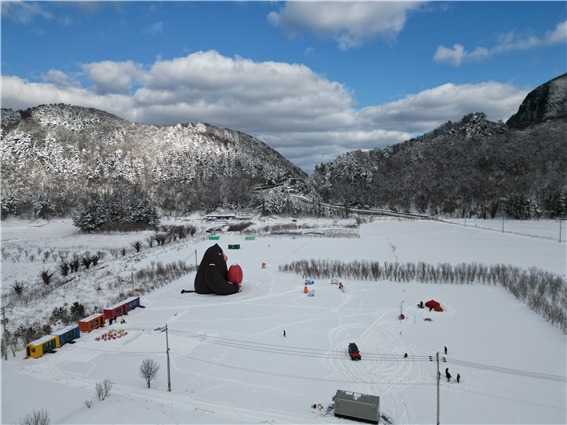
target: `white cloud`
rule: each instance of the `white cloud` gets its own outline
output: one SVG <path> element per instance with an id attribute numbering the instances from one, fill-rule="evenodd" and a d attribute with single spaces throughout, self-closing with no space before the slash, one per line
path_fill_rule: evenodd
<path id="1" fill-rule="evenodd" d="M 77 87 L 81 84 L 63 72 L 59 70 L 52 69 L 45 75 L 41 76 L 42 81 L 49 83 L 49 82 L 54 84 L 59 87 L 63 88 L 75 86 Z"/>
<path id="2" fill-rule="evenodd" d="M 7 76 L 2 76 L 2 107 L 11 108 L 15 110 L 24 109 L 42 104 L 50 104 L 63 103 L 87 107 L 92 107 L 115 114 L 123 118 L 128 119 L 127 110 L 132 107 L 132 102 L 131 97 L 123 95 L 108 95 L 101 96 L 87 89 L 73 86 L 62 87 L 51 83 L 34 83 L 17 77 Z"/>
<path id="3" fill-rule="evenodd" d="M 485 112 L 491 120 L 506 119 L 516 112 L 527 93 L 511 85 L 491 82 L 474 85 L 445 85 L 407 96 L 398 101 L 356 110 L 352 92 L 341 84 L 327 79 L 303 65 L 274 62 L 255 62 L 249 59 L 225 57 L 214 51 L 196 53 L 171 60 L 157 60 L 149 67 L 131 62 L 100 62 L 82 65 L 82 70 L 92 78 L 93 87 L 81 87 L 70 75 L 54 69 L 42 77 L 42 82 L 30 82 L 16 77 L 2 76 L 2 107 L 24 109 L 42 104 L 63 103 L 96 108 L 136 122 L 161 125 L 200 121 L 244 132 L 260 139 L 306 170 L 311 170 L 315 164 L 326 162 L 347 151 L 383 147 L 408 139 L 416 132 L 426 132 L 449 120 L 457 121 L 470 112 Z M 141 86 L 130 94 L 133 81 Z"/>
<path id="4" fill-rule="evenodd" d="M 336 40 L 341 50 L 360 47 L 364 41 L 381 37 L 387 40 L 395 39 L 404 27 L 410 11 L 418 9 L 422 2 L 314 2 L 293 2 L 288 2 L 277 12 L 271 12 L 267 18 L 272 25 L 282 28 L 289 37 L 294 37 L 305 31 L 310 31 L 320 37 L 325 38 L 331 37 Z"/>
<path id="5" fill-rule="evenodd" d="M 152 115 L 167 117 L 172 115 L 183 120 L 197 119 L 212 123 L 221 120 L 225 122 L 225 127 L 244 128 L 256 132 L 277 126 L 281 130 L 292 128 L 310 131 L 328 126 L 351 126 L 354 119 L 354 111 L 351 107 L 353 101 L 351 93 L 339 83 L 329 81 L 302 65 L 277 62 L 256 62 L 238 57 L 233 59 L 225 57 L 214 51 L 196 53 L 169 61 L 156 61 L 148 72 L 143 75 L 140 80 L 144 86 L 136 92 L 134 99 L 140 105 L 152 107 Z"/>
<path id="6" fill-rule="evenodd" d="M 554 30 L 546 32 L 546 35 L 543 40 L 544 44 L 549 45 L 557 43 L 563 43 L 567 42 L 567 21 L 558 24 Z"/>
<path id="7" fill-rule="evenodd" d="M 151 26 L 147 32 L 151 34 L 155 34 L 162 33 L 165 25 L 165 23 L 161 21 L 159 21 Z"/>
<path id="8" fill-rule="evenodd" d="M 1 9 L 1 16 L 21 24 L 28 24 L 32 22 L 35 17 L 42 17 L 46 19 L 52 19 L 53 17 L 50 13 L 45 10 L 41 3 L 35 2 L 11 1 L 2 1 L 0 5 Z"/>
<path id="9" fill-rule="evenodd" d="M 456 66 L 460 66 L 463 60 L 464 52 L 464 46 L 458 44 L 454 44 L 453 49 L 442 46 L 438 46 L 438 48 L 433 58 L 435 62 L 442 63 L 447 63 Z"/>
<path id="10" fill-rule="evenodd" d="M 462 63 L 467 62 L 479 61 L 488 58 L 492 55 L 515 50 L 524 50 L 557 44 L 567 42 L 567 20 L 558 24 L 556 28 L 547 32 L 543 38 L 538 38 L 534 36 L 526 38 L 517 38 L 514 31 L 508 33 L 502 34 L 498 37 L 498 44 L 490 49 L 482 47 L 477 47 L 473 52 L 467 52 L 462 44 L 455 44 L 452 49 L 439 45 L 433 58 L 434 62 L 441 63 L 445 63 L 459 67 Z"/>
<path id="11" fill-rule="evenodd" d="M 79 18 L 70 16 L 66 15 L 68 16 L 63 16 L 58 18 L 56 21 L 62 25 L 67 27 L 75 25 L 79 25 L 81 21 Z"/>
<path id="12" fill-rule="evenodd" d="M 441 124 L 450 120 L 455 121 L 472 112 L 485 112 L 489 120 L 495 121 L 499 119 L 506 120 L 515 113 L 527 94 L 528 90 L 522 90 L 512 85 L 493 82 L 486 82 L 473 85 L 468 84 L 462 85 L 447 84 L 415 94 L 409 95 L 397 101 L 381 105 L 364 108 L 360 112 L 360 118 L 366 121 L 366 126 L 371 128 L 402 129 L 406 131 L 421 132 L 431 131 Z"/>
<path id="13" fill-rule="evenodd" d="M 122 62 L 103 61 L 99 62 L 81 65 L 83 70 L 90 78 L 94 84 L 92 88 L 97 94 L 116 93 L 129 93 L 132 85 L 132 81 L 136 79 L 141 72 L 141 65 L 133 63 L 132 61 Z"/>
<path id="14" fill-rule="evenodd" d="M 548 30 L 542 39 L 533 36 L 523 39 L 516 39 L 514 32 L 501 35 L 499 39 L 499 44 L 492 49 L 492 53 L 499 53 L 514 50 L 524 50 L 567 42 L 567 20 L 558 24 L 554 30 Z"/>
<path id="15" fill-rule="evenodd" d="M 379 130 L 367 131 L 352 130 L 348 131 L 336 131 L 308 132 L 295 132 L 267 133 L 256 135 L 259 139 L 275 149 L 287 159 L 309 173 L 313 172 L 315 165 L 328 162 L 347 152 L 359 149 L 366 149 L 381 148 L 408 140 L 414 135 L 408 132 Z"/>
<path id="16" fill-rule="evenodd" d="M 304 53 L 306 57 L 315 57 L 316 55 L 316 49 L 312 47 L 309 47 L 305 49 Z"/>

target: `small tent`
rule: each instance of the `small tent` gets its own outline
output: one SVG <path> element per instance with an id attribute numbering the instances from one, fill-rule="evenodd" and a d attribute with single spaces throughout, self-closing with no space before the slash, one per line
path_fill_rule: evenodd
<path id="1" fill-rule="evenodd" d="M 425 306 L 429 308 L 434 309 L 438 307 L 440 307 L 440 303 L 434 300 L 431 300 L 427 302 L 426 301 Z"/>

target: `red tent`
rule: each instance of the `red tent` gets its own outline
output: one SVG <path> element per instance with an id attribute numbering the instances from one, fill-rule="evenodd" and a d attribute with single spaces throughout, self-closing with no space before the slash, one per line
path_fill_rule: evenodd
<path id="1" fill-rule="evenodd" d="M 434 309 L 437 307 L 440 307 L 440 303 L 436 302 L 438 301 L 431 300 L 425 303 L 425 305 L 426 307 Z"/>

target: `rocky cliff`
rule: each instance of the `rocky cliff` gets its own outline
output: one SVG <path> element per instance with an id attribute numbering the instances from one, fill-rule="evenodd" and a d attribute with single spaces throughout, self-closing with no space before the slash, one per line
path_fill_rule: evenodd
<path id="1" fill-rule="evenodd" d="M 567 117 L 567 73 L 538 87 L 529 93 L 519 108 L 518 112 L 509 119 L 506 123 L 510 128 L 524 128 L 537 123 L 548 120 Z"/>

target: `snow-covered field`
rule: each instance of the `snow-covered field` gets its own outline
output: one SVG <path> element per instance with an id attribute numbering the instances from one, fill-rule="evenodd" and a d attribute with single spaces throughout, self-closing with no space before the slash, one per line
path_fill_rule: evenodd
<path id="1" fill-rule="evenodd" d="M 145 308 L 129 312 L 125 326 L 116 324 L 81 335 L 80 339 L 38 359 L 24 359 L 24 350 L 2 362 L 2 423 L 17 423 L 25 414 L 45 408 L 53 424 L 248 423 L 348 423 L 343 419 L 323 415 L 337 389 L 381 396 L 381 411 L 396 424 L 435 424 L 437 409 L 436 364 L 428 359 L 439 351 L 448 361 L 441 364 L 442 377 L 447 366 L 453 377 L 460 373 L 461 383 L 440 381 L 440 423 L 465 424 L 566 424 L 566 336 L 499 286 L 408 283 L 344 280 L 345 293 L 327 280 L 315 280 L 313 298 L 303 294 L 304 278 L 278 271 L 278 266 L 299 259 L 325 259 L 444 263 L 502 263 L 527 268 L 534 266 L 566 277 L 566 244 L 553 240 L 428 221 L 379 220 L 360 226 L 360 238 L 265 236 L 249 242 L 239 235 L 221 235 L 219 242 L 229 258 L 228 264 L 238 263 L 245 273 L 241 293 L 225 297 L 180 293 L 181 289 L 193 289 L 194 272 L 140 298 Z M 193 261 L 215 242 L 199 238 L 157 248 L 144 248 L 138 255 L 131 252 L 125 257 L 106 256 L 98 269 L 82 273 L 72 289 L 31 307 L 10 312 L 14 320 L 47 318 L 54 307 L 79 300 L 89 306 L 103 304 L 113 296 L 107 283 L 156 262 Z M 147 234 L 82 235 L 66 220 L 37 224 L 15 221 L 2 223 L 2 246 L 16 254 L 16 247 L 94 252 L 130 246 L 131 242 L 144 239 Z M 15 261 L 11 258 L 2 261 L 2 290 L 7 292 L 15 280 L 35 282 L 42 268 L 55 269 L 55 262 L 23 259 Z M 155 359 L 162 367 L 150 390 L 137 372 L 143 359 Z M 95 385 L 109 377 L 114 386 L 104 402 L 95 398 Z M 154 330 L 167 324 L 169 331 L 171 393 L 168 388 L 165 334 Z M 416 308 L 417 302 L 437 299 L 446 311 L 439 313 Z M 125 329 L 129 335 L 117 340 L 96 341 L 108 329 Z M 347 353 L 348 342 L 357 342 L 363 359 L 352 363 Z M 310 221 L 321 228 L 338 223 Z M 269 224 L 290 223 L 289 219 L 273 219 Z M 228 250 L 228 244 L 241 244 L 241 250 Z M 402 307 L 406 320 L 397 320 Z M 324 405 L 323 411 L 310 407 L 314 404 Z M 548 222 L 558 233 L 557 222 Z M 84 403 L 93 400 L 90 409 Z"/>
<path id="2" fill-rule="evenodd" d="M 444 221 L 464 226 L 475 227 L 487 230 L 492 230 L 505 233 L 512 233 L 527 236 L 546 238 L 552 240 L 565 242 L 567 239 L 567 221 L 563 220 L 494 220 L 472 219 L 445 219 Z"/>

